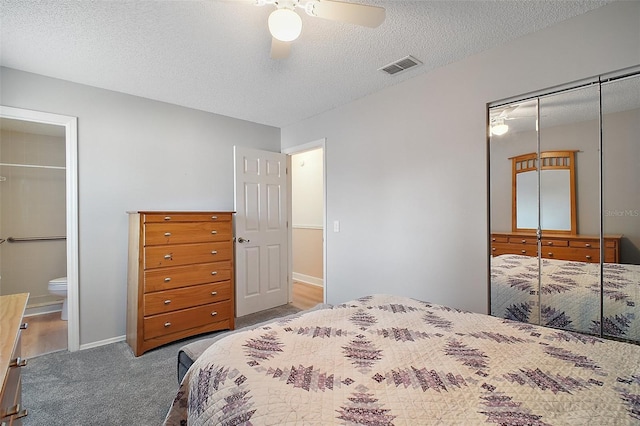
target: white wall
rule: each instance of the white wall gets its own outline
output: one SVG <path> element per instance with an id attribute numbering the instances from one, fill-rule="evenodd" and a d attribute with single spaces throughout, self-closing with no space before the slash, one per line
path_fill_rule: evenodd
<path id="1" fill-rule="evenodd" d="M 323 222 L 323 152 L 322 148 L 294 154 L 291 157 L 292 189 L 292 221 L 294 227 L 308 227 L 323 228 Z"/>
<path id="2" fill-rule="evenodd" d="M 233 159 L 232 148 L 234 144 L 273 151 L 279 151 L 280 129 L 204 112 L 10 69 L 2 68 L 0 74 L 2 105 L 78 117 L 79 209 L 79 252 L 80 344 L 84 345 L 124 335 L 126 318 L 127 210 L 233 210 Z"/>
<path id="3" fill-rule="evenodd" d="M 327 274 L 325 278 L 328 303 L 335 303 L 372 293 L 396 293 L 479 312 L 488 312 L 488 254 L 486 105 L 490 102 L 640 64 L 640 2 L 619 2 L 604 7 L 492 50 L 417 77 L 347 105 L 282 129 L 282 148 L 326 137 L 327 202 L 327 224 L 340 219 L 341 232 L 327 234 Z"/>

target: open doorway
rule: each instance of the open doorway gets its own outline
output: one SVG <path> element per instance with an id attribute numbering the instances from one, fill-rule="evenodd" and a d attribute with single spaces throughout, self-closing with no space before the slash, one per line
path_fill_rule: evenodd
<path id="1" fill-rule="evenodd" d="M 79 350 L 78 253 L 77 164 L 77 118 L 4 106 L 0 106 L 0 129 L 3 133 L 1 181 L 5 184 L 2 190 L 3 221 L 0 226 L 3 240 L 1 268 L 2 290 L 8 294 L 17 292 L 30 294 L 26 315 L 30 316 L 32 325 L 23 335 L 23 352 L 32 346 L 38 354 L 60 349 L 64 346 L 70 351 Z M 39 338 L 36 323 L 45 315 L 49 315 L 65 326 L 52 330 L 48 321 L 44 321 L 42 329 L 46 335 L 61 334 L 55 346 Z M 66 298 L 60 294 L 61 278 L 66 278 Z M 27 345 L 28 333 L 34 336 L 34 345 Z M 13 206 L 14 210 L 8 210 L 4 208 Z"/>
<path id="2" fill-rule="evenodd" d="M 313 143 L 300 147 L 295 151 L 286 152 L 290 155 L 289 159 L 291 183 L 290 187 L 291 201 L 291 283 L 291 303 L 301 309 L 308 309 L 325 300 L 325 249 L 324 245 L 325 237 L 325 203 L 324 140 L 319 143 Z"/>

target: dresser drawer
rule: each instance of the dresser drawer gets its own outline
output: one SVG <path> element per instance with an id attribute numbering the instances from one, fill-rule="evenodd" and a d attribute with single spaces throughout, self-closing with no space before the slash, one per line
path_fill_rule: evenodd
<path id="1" fill-rule="evenodd" d="M 544 250 L 544 247 L 567 247 L 569 246 L 569 242 L 568 240 L 556 239 L 549 239 L 541 238 L 541 243 Z"/>
<path id="2" fill-rule="evenodd" d="M 533 236 L 512 236 L 508 238 L 509 245 L 510 244 L 534 245 L 537 245 L 537 237 L 532 235 Z"/>
<path id="3" fill-rule="evenodd" d="M 600 252 L 598 249 L 580 248 L 552 248 L 544 247 L 542 251 L 542 257 L 544 258 L 591 263 L 598 263 L 600 260 Z"/>
<path id="4" fill-rule="evenodd" d="M 217 262 L 200 264 L 183 266 L 152 269 L 144 271 L 144 291 L 145 293 L 189 286 L 194 285 L 230 280 L 231 276 L 231 261 Z"/>
<path id="5" fill-rule="evenodd" d="M 185 222 L 183 223 L 153 223 L 145 225 L 145 246 L 175 244 L 223 241 L 230 241 L 232 238 L 231 222 Z"/>
<path id="6" fill-rule="evenodd" d="M 569 247 L 580 248 L 590 248 L 597 249 L 600 247 L 600 243 L 599 239 L 582 239 L 578 240 L 571 240 L 569 243 Z"/>
<path id="7" fill-rule="evenodd" d="M 225 301 L 182 310 L 148 317 L 144 319 L 144 338 L 149 339 L 185 330 L 192 328 L 225 320 L 231 317 L 233 310 L 231 301 Z"/>
<path id="8" fill-rule="evenodd" d="M 145 263 L 144 268 L 149 269 L 172 266 L 202 263 L 224 260 L 230 260 L 232 256 L 232 245 L 228 242 L 219 242 L 217 243 L 207 243 L 176 245 L 144 247 L 144 253 Z"/>
<path id="9" fill-rule="evenodd" d="M 537 245 L 521 244 L 496 243 L 491 245 L 492 255 L 496 256 L 506 254 L 516 254 L 526 256 L 537 256 Z"/>
<path id="10" fill-rule="evenodd" d="M 144 294 L 144 315 L 147 316 L 174 311 L 178 310 L 211 303 L 229 300 L 231 296 L 231 285 L 230 281 L 207 284 Z"/>
<path id="11" fill-rule="evenodd" d="M 144 214 L 143 223 L 154 223 L 183 222 L 231 222 L 232 214 L 200 213 L 191 214 L 181 213 L 168 213 L 164 214 Z"/>
<path id="12" fill-rule="evenodd" d="M 2 400 L 0 404 L 0 414 L 2 414 L 20 402 L 21 367 L 10 367 L 7 371 L 6 381 L 4 391 L 2 395 Z M 2 421 L 7 421 L 3 417 Z"/>

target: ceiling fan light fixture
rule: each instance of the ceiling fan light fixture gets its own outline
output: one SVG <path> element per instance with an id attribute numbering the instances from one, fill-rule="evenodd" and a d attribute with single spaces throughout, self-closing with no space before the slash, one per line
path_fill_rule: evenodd
<path id="1" fill-rule="evenodd" d="M 496 123 L 491 126 L 490 130 L 492 135 L 501 136 L 499 135 L 503 135 L 508 132 L 509 126 L 505 124 L 503 120 L 497 120 Z"/>
<path id="2" fill-rule="evenodd" d="M 268 19 L 268 24 L 269 30 L 272 36 L 280 41 L 289 42 L 298 38 L 301 33 L 302 27 L 302 19 L 297 13 L 290 9 L 286 8 L 280 8 L 271 13 Z"/>

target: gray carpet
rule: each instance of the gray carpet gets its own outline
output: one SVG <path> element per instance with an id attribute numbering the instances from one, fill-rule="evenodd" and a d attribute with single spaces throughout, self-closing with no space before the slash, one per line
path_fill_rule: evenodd
<path id="1" fill-rule="evenodd" d="M 22 382 L 23 406 L 30 413 L 23 420 L 24 425 L 70 426 L 103 425 L 125 425 L 148 426 L 161 425 L 177 390 L 177 353 L 179 348 L 189 342 L 216 335 L 212 333 L 181 341 L 152 350 L 137 359 L 125 341 L 72 353 L 65 351 L 44 355 L 30 359 L 23 371 Z M 236 319 L 236 329 L 300 311 L 291 305 L 286 305 Z"/>

